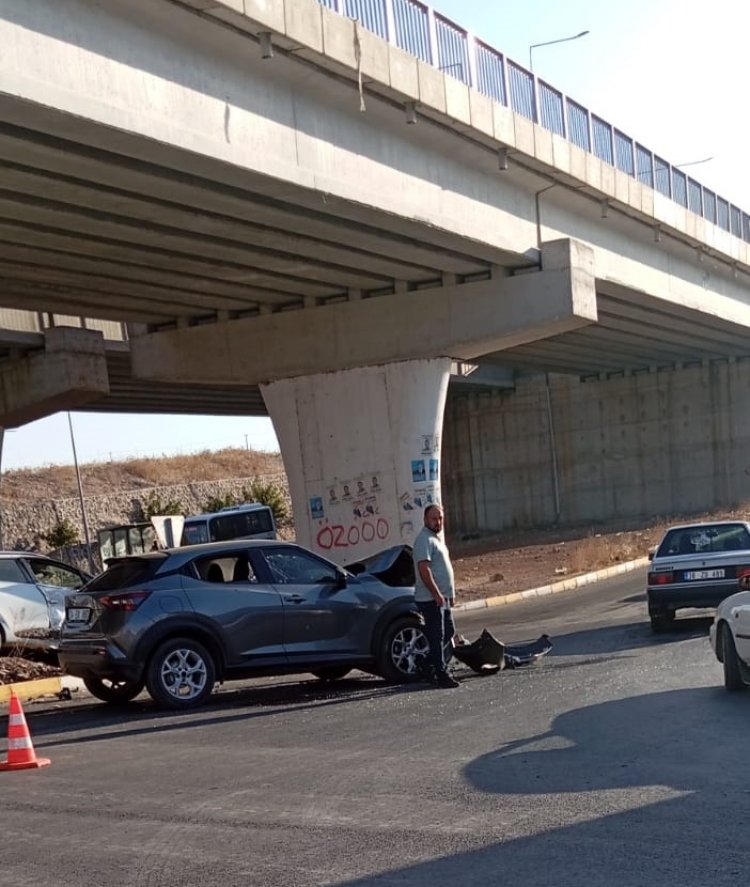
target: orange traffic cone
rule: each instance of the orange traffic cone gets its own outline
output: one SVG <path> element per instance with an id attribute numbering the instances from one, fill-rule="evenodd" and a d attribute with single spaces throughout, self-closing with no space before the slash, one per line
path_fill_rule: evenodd
<path id="1" fill-rule="evenodd" d="M 8 737 L 8 757 L 6 762 L 0 762 L 0 771 L 25 769 L 42 767 L 51 764 L 50 759 L 36 757 L 28 728 L 19 698 L 11 690 L 9 714 Z"/>

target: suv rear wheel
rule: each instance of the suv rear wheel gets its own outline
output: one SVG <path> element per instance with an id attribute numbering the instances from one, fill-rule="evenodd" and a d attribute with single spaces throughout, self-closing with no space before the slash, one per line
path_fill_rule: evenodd
<path id="1" fill-rule="evenodd" d="M 421 621 L 416 614 L 397 618 L 384 632 L 377 655 L 378 671 L 388 682 L 401 683 L 417 679 L 419 667 L 425 662 L 429 649 L 429 644 Z"/>
<path id="2" fill-rule="evenodd" d="M 213 658 L 202 644 L 194 640 L 186 638 L 173 638 L 160 645 L 152 656 L 147 668 L 146 677 L 146 686 L 151 696 L 157 703 L 173 709 L 186 709 L 195 707 L 205 702 L 213 690 L 216 672 Z"/>
<path id="3" fill-rule="evenodd" d="M 89 677 L 85 677 L 83 681 L 85 687 L 92 695 L 102 701 L 112 704 L 121 704 L 129 702 L 141 692 L 144 686 L 144 680 L 135 681 L 117 680 Z"/>

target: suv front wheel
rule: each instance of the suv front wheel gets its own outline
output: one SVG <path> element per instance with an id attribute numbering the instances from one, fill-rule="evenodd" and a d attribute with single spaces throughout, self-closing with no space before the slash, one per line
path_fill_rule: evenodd
<path id="1" fill-rule="evenodd" d="M 419 669 L 426 661 L 429 649 L 429 644 L 420 618 L 415 615 L 407 615 L 394 620 L 384 632 L 377 655 L 378 671 L 388 682 L 401 683 L 414 680 L 418 677 Z"/>
<path id="2" fill-rule="evenodd" d="M 186 709 L 195 707 L 205 702 L 212 692 L 215 681 L 216 670 L 213 658 L 202 644 L 194 640 L 186 638 L 173 638 L 160 645 L 151 658 L 146 672 L 146 686 L 149 693 L 156 702 L 164 706 L 175 709 Z"/>

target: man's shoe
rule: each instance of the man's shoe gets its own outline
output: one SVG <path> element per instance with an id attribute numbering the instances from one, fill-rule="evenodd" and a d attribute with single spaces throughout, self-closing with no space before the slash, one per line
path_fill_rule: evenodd
<path id="1" fill-rule="evenodd" d="M 415 677 L 418 682 L 429 683 L 435 683 L 435 671 L 433 667 L 427 664 L 418 663 L 415 672 Z"/>
<path id="2" fill-rule="evenodd" d="M 459 682 L 454 679 L 451 675 L 447 673 L 443 673 L 437 677 L 436 683 L 439 688 L 455 688 L 460 686 Z"/>

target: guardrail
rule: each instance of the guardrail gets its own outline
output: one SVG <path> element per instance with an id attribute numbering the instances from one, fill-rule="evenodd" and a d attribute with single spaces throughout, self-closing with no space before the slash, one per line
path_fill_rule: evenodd
<path id="1" fill-rule="evenodd" d="M 358 19 L 362 26 L 411 54 L 554 133 L 735 236 L 750 243 L 750 216 L 673 165 L 524 68 L 418 0 L 317 0 L 323 5 L 350 18 Z"/>

